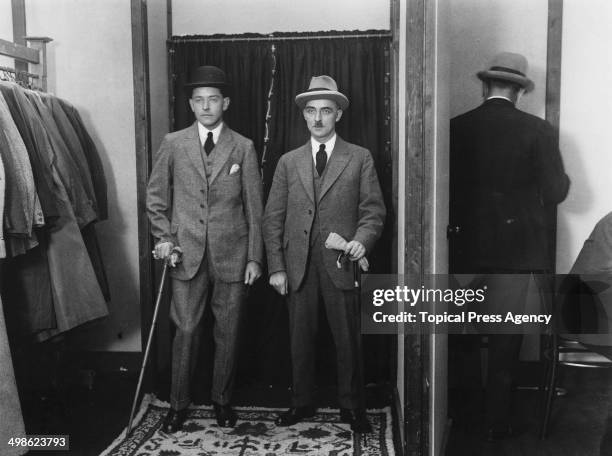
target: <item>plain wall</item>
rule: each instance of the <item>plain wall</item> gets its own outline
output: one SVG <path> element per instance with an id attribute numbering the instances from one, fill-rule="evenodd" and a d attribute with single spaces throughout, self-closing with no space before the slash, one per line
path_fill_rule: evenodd
<path id="1" fill-rule="evenodd" d="M 303 2 L 284 0 L 172 0 L 172 21 L 173 35 L 186 35 L 237 34 L 249 32 L 260 33 L 347 30 L 390 29 L 390 0 L 312 0 Z"/>
<path id="2" fill-rule="evenodd" d="M 13 42 L 12 8 L 10 0 L 0 0 L 0 38 L 9 41 Z M 0 66 L 6 66 L 4 67 L 14 68 L 14 60 L 9 58 L 5 56 L 0 56 Z"/>
<path id="3" fill-rule="evenodd" d="M 568 199 L 558 209 L 557 269 L 558 273 L 567 273 L 571 267 L 584 242 L 598 220 L 612 210 L 612 179 L 610 175 L 612 168 L 612 54 L 609 47 L 612 42 L 612 3 L 608 0 L 564 0 L 563 21 L 560 136 L 560 145 L 566 169 L 572 182 Z"/>
<path id="4" fill-rule="evenodd" d="M 110 315 L 99 323 L 77 329 L 73 346 L 82 349 L 91 349 L 125 351 L 141 351 L 137 211 L 133 81 L 130 2 L 123 0 L 26 0 L 26 23 L 28 35 L 52 37 L 54 41 L 49 44 L 49 91 L 73 104 L 79 111 L 101 155 L 108 185 L 109 219 L 96 225 L 111 292 Z M 78 281 L 78 270 L 74 278 Z"/>
<path id="5" fill-rule="evenodd" d="M 149 60 L 149 74 L 151 117 L 151 146 L 153 153 L 157 150 L 164 136 L 169 130 L 168 68 L 166 42 L 168 36 L 167 23 L 167 8 L 166 1 L 148 1 L 147 8 Z"/>
<path id="6" fill-rule="evenodd" d="M 450 114 L 454 116 L 475 108 L 482 102 L 482 84 L 475 74 L 479 71 L 488 68 L 494 55 L 502 51 L 517 52 L 525 55 L 529 62 L 528 76 L 535 82 L 535 91 L 524 96 L 519 102 L 518 107 L 533 114 L 543 117 L 545 112 L 545 94 L 548 0 L 543 0 L 467 0 L 449 0 L 450 8 L 450 29 L 449 33 L 451 62 L 450 67 Z"/>
<path id="7" fill-rule="evenodd" d="M 10 0 L 0 0 L 0 38 L 9 41 L 13 41 L 12 7 Z"/>

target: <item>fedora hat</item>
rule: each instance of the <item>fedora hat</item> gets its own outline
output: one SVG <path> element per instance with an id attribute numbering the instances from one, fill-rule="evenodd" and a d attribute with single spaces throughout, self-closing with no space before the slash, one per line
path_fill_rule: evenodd
<path id="1" fill-rule="evenodd" d="M 519 85 L 524 88 L 526 92 L 533 90 L 534 84 L 526 75 L 528 64 L 527 59 L 521 54 L 507 52 L 503 52 L 494 57 L 488 70 L 484 70 L 477 73 L 477 75 L 482 81 L 490 79 L 508 81 Z"/>
<path id="2" fill-rule="evenodd" d="M 296 104 L 303 110 L 308 101 L 316 99 L 327 99 L 335 101 L 339 105 L 340 109 L 345 110 L 349 104 L 349 100 L 345 95 L 338 91 L 337 85 L 334 79 L 326 75 L 312 76 L 308 89 L 304 92 L 297 95 L 295 99 Z"/>
<path id="3" fill-rule="evenodd" d="M 196 68 L 191 72 L 189 81 L 184 86 L 185 89 L 192 89 L 198 87 L 215 87 L 221 89 L 228 89 L 231 87 L 227 81 L 225 72 L 218 67 L 206 65 L 207 66 L 200 66 Z"/>

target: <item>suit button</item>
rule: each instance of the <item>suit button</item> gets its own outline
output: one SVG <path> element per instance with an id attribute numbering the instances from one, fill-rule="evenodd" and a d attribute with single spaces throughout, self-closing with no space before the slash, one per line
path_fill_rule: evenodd
<path id="1" fill-rule="evenodd" d="M 200 219 L 199 222 L 202 224 L 204 224 L 204 220 Z"/>
<path id="2" fill-rule="evenodd" d="M 200 204 L 200 208 L 204 208 L 205 206 L 202 204 Z"/>
<path id="3" fill-rule="evenodd" d="M 205 193 L 204 189 L 199 190 L 202 192 L 200 193 Z"/>
<path id="4" fill-rule="evenodd" d="M 309 215 L 312 215 L 312 210 L 309 209 L 308 212 Z"/>
<path id="5" fill-rule="evenodd" d="M 304 234 L 307 235 L 308 233 L 308 231 L 306 230 L 304 230 Z"/>

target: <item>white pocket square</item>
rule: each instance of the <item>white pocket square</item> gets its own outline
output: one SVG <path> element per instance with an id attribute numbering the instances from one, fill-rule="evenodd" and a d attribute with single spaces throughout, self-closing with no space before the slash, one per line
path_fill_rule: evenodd
<path id="1" fill-rule="evenodd" d="M 233 164 L 230 169 L 229 174 L 230 175 L 232 175 L 240 171 L 240 165 L 238 164 Z"/>

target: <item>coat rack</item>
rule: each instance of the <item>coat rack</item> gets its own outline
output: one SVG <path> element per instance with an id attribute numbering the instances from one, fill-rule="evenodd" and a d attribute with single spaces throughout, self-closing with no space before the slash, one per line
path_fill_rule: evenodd
<path id="1" fill-rule="evenodd" d="M 0 54 L 28 64 L 29 71 L 19 71 L 14 68 L 4 67 L 0 67 L 0 74 L 4 76 L 8 79 L 30 88 L 47 91 L 47 52 L 46 45 L 53 40 L 48 37 L 24 37 L 29 45 L 25 46 L 8 41 L 0 39 Z"/>

